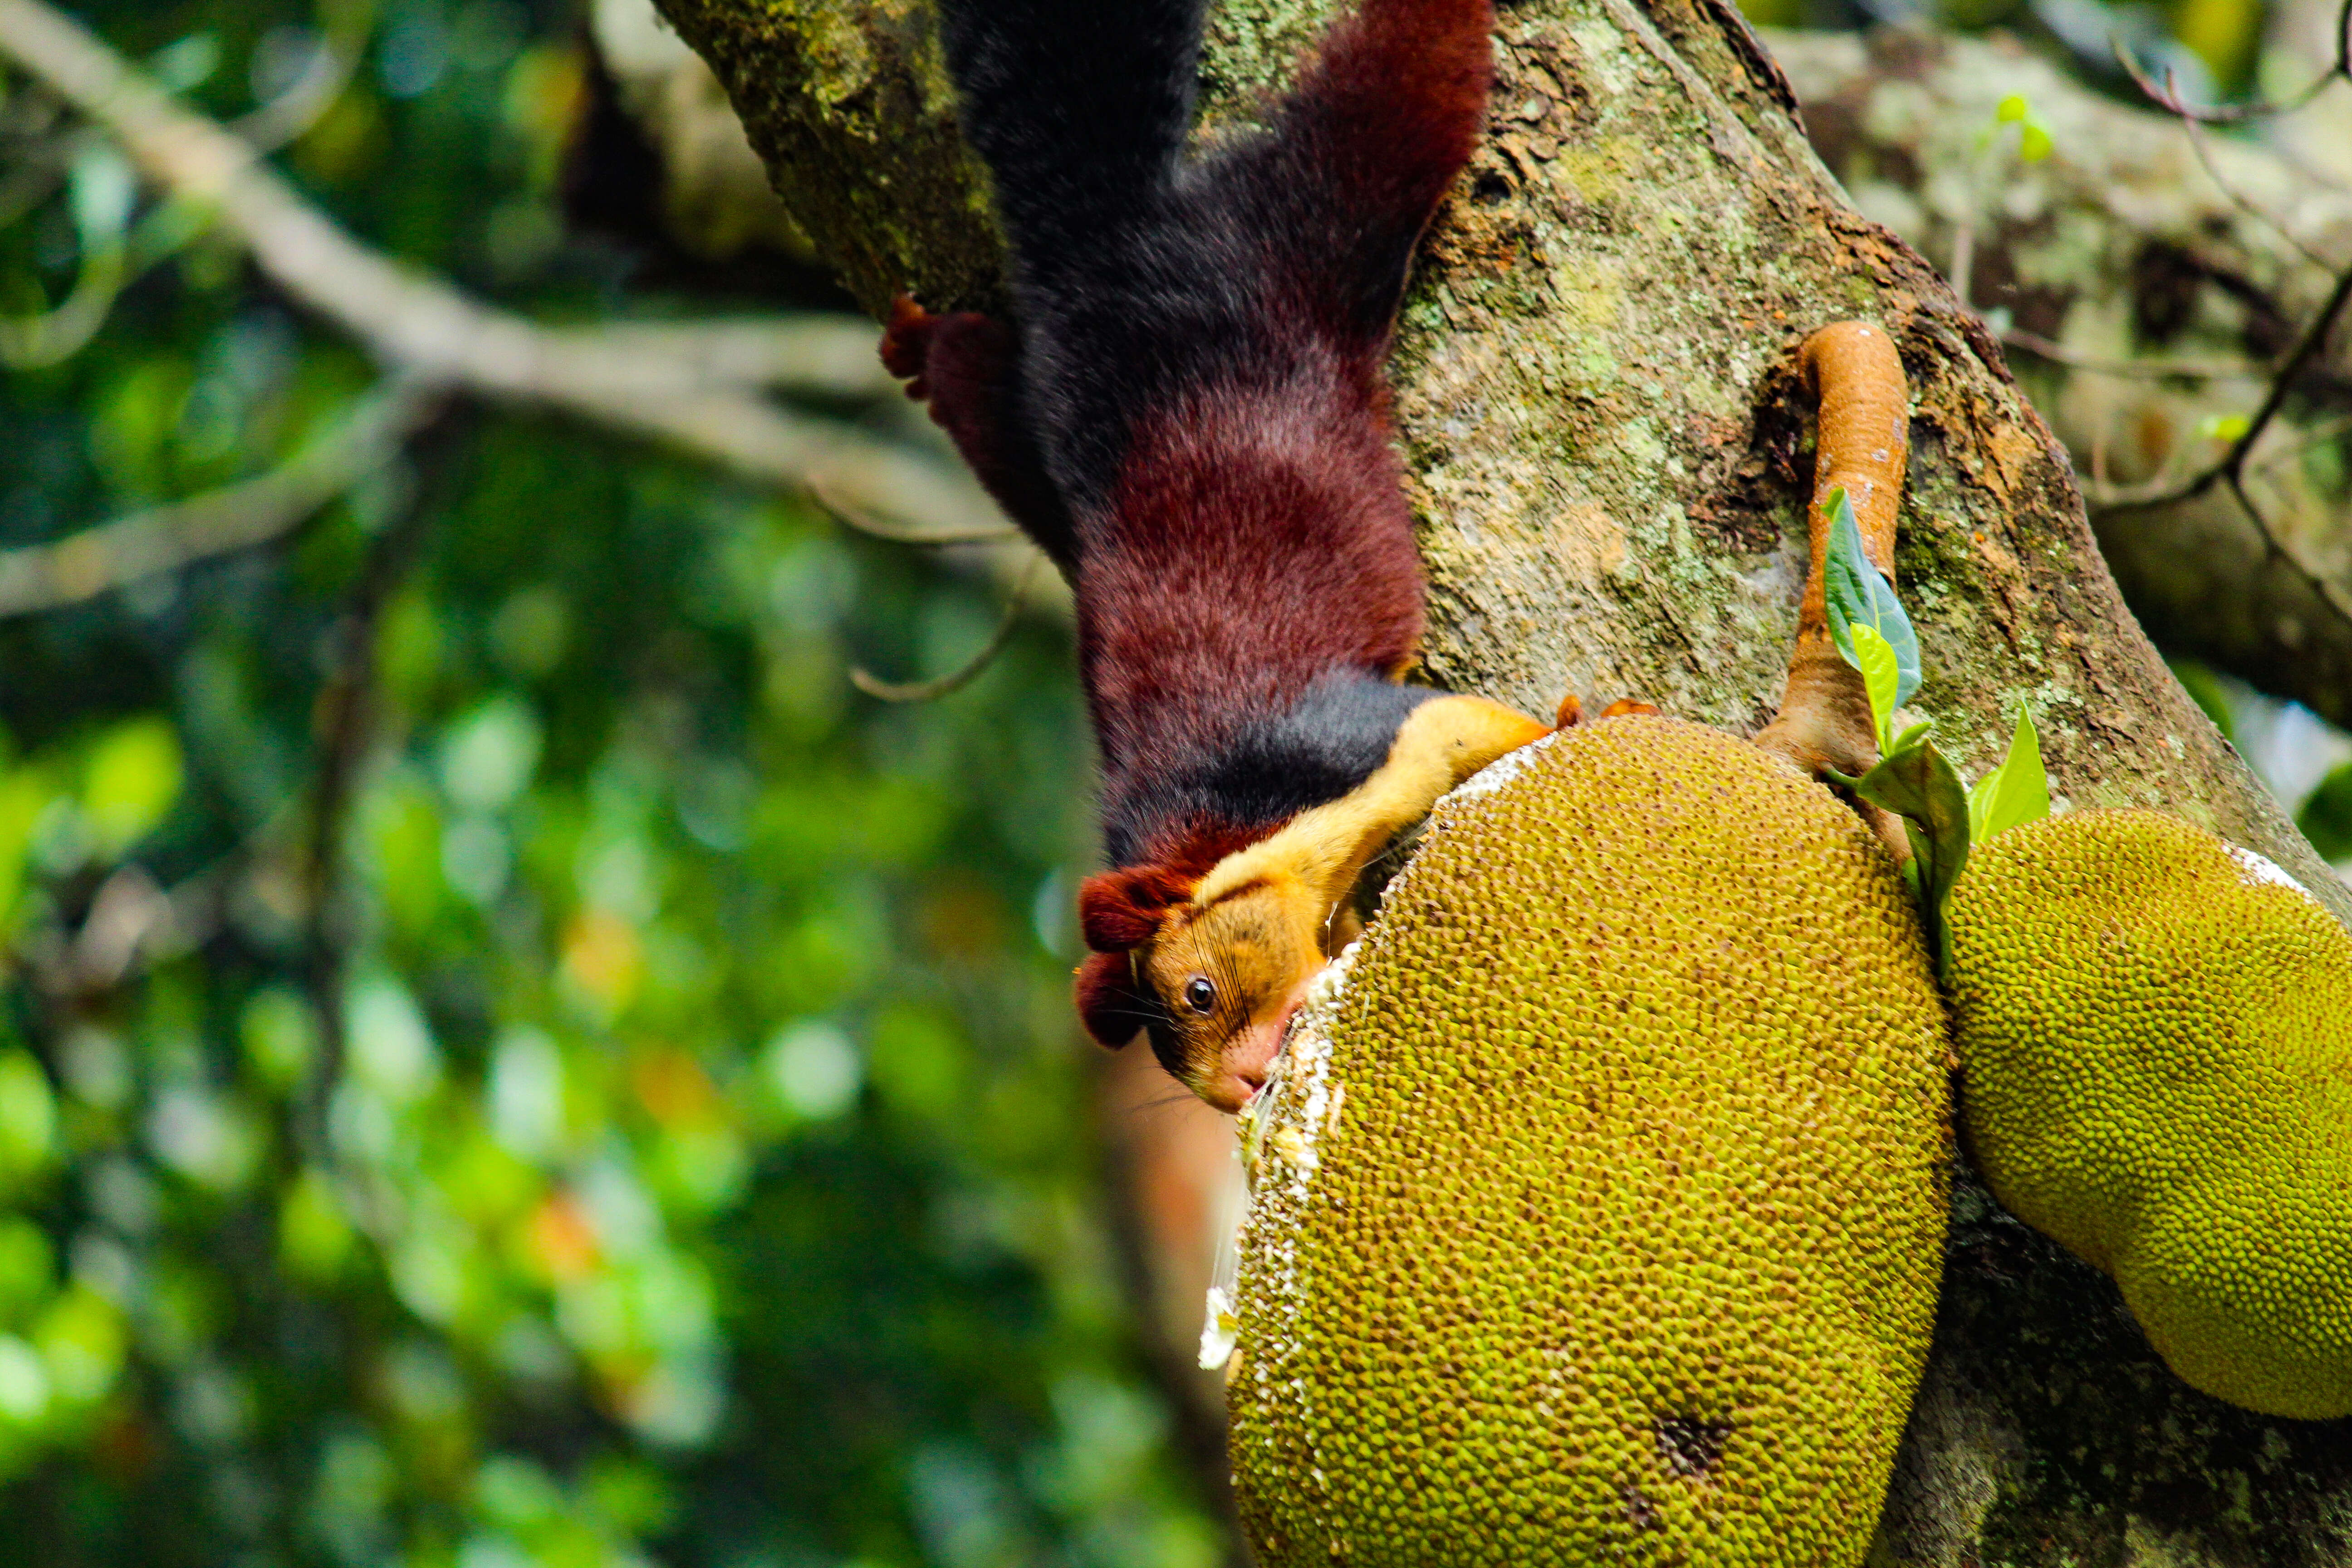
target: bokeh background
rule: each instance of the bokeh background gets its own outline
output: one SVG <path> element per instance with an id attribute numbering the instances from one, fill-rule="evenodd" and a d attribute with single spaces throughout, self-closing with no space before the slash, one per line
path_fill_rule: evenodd
<path id="1" fill-rule="evenodd" d="M 413 433 L 295 506 L 245 486 L 337 451 L 394 397 L 362 333 L 284 287 L 200 204 L 158 195 L 111 137 L 0 64 L 0 1562 L 40 1564 L 799 1567 L 1226 1563 L 1213 1410 L 1180 1342 L 1199 1246 L 1221 1135 L 1167 1084 L 1084 1044 L 1068 1013 L 1072 887 L 1092 862 L 1087 748 L 1061 611 L 1000 546 L 919 550 L 862 533 L 801 487 L 536 395 L 402 404 Z M 709 86 L 631 0 L 106 0 L 71 13 L 188 108 L 268 146 L 278 173 L 352 238 L 477 302 L 579 331 L 741 317 L 820 328 L 846 304 L 756 195 L 757 165 L 709 126 Z M 2263 0 L 2108 7 L 2091 0 L 1948 0 L 1905 15 L 2020 34 L 2104 90 L 2125 91 L 2105 48 L 2117 28 L 2211 94 L 2247 94 L 2264 79 Z M 948 528 L 962 480 L 932 433 L 861 358 L 870 328 L 850 320 L 810 340 L 856 353 L 771 376 L 772 404 L 814 431 L 909 487 L 900 527 Z M 2352 744 L 2311 716 L 2192 667 L 2183 674 L 2281 794 L 2352 853 Z M 186 533 L 193 496 L 261 536 L 168 570 L 133 569 L 123 536 L 76 564 L 37 549 L 111 519 Z M 936 678 L 983 650 L 1018 593 L 1001 648 L 967 685 L 923 702 L 884 701 L 852 680 Z M 1756 0 L 1759 21 L 1847 28 L 1902 18 L 1832 0 Z M 1181 1145 L 1181 1178 L 1136 1173 L 1136 1144 Z"/>

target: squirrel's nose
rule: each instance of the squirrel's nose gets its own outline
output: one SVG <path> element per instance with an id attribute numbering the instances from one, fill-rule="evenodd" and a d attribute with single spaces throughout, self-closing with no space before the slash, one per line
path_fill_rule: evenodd
<path id="1" fill-rule="evenodd" d="M 1236 1111 L 1265 1084 L 1273 1061 L 1282 1048 L 1301 998 L 1296 994 L 1276 1013 L 1237 1032 L 1227 1043 L 1222 1054 L 1217 1078 L 1221 1086 L 1229 1086 L 1235 1103 L 1224 1108 Z M 1212 1103 L 1223 1103 L 1220 1097 L 1212 1097 Z"/>

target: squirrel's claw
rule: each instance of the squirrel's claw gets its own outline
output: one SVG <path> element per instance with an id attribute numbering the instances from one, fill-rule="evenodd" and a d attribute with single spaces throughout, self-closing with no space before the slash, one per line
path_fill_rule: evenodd
<path id="1" fill-rule="evenodd" d="M 909 398 L 919 401 L 928 398 L 929 389 L 925 376 L 932 334 L 940 320 L 923 309 L 908 294 L 901 293 L 894 299 L 878 350 L 880 359 L 890 374 L 908 383 L 906 391 Z"/>

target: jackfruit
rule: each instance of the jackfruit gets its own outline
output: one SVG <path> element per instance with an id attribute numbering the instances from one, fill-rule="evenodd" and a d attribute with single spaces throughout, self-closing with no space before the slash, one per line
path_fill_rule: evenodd
<path id="1" fill-rule="evenodd" d="M 1556 733 L 1446 796 L 1371 930 L 1307 1006 L 1249 1128 L 1252 1206 L 1240 1240 L 1238 1360 L 1228 1374 L 1232 1455 L 1243 1517 L 1263 1565 L 1836 1567 L 1862 1562 L 1930 1335 L 1948 1198 L 1948 1067 L 1944 1018 L 1918 918 L 1895 866 L 1848 807 L 1749 743 L 1679 720 L 1632 717 Z"/>
<path id="2" fill-rule="evenodd" d="M 2184 1381 L 2215 1396 L 2268 1415 L 2315 1419 L 2352 1414 L 2352 933 L 2272 863 L 2168 814 L 2130 810 L 2074 813 L 2011 830 L 1976 848 L 1948 907 L 1948 968 L 1961 1063 L 1961 1136 L 1993 1193 L 2015 1215 L 2112 1275 L 2155 1349 Z"/>

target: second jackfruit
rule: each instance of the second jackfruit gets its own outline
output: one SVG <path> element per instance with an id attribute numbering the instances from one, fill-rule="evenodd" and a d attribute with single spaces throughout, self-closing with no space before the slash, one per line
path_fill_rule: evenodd
<path id="1" fill-rule="evenodd" d="M 2017 1215 L 2112 1274 L 2155 1348 L 2183 1380 L 2214 1395 L 2269 1415 L 2317 1418 L 2352 1414 L 2352 933 L 2274 866 L 2178 817 L 2150 811 L 2093 811 L 2046 819 L 2004 834 L 1977 848 L 1947 908 L 1948 967 L 1962 1070 L 1961 1131 L 1993 1193 Z"/>

